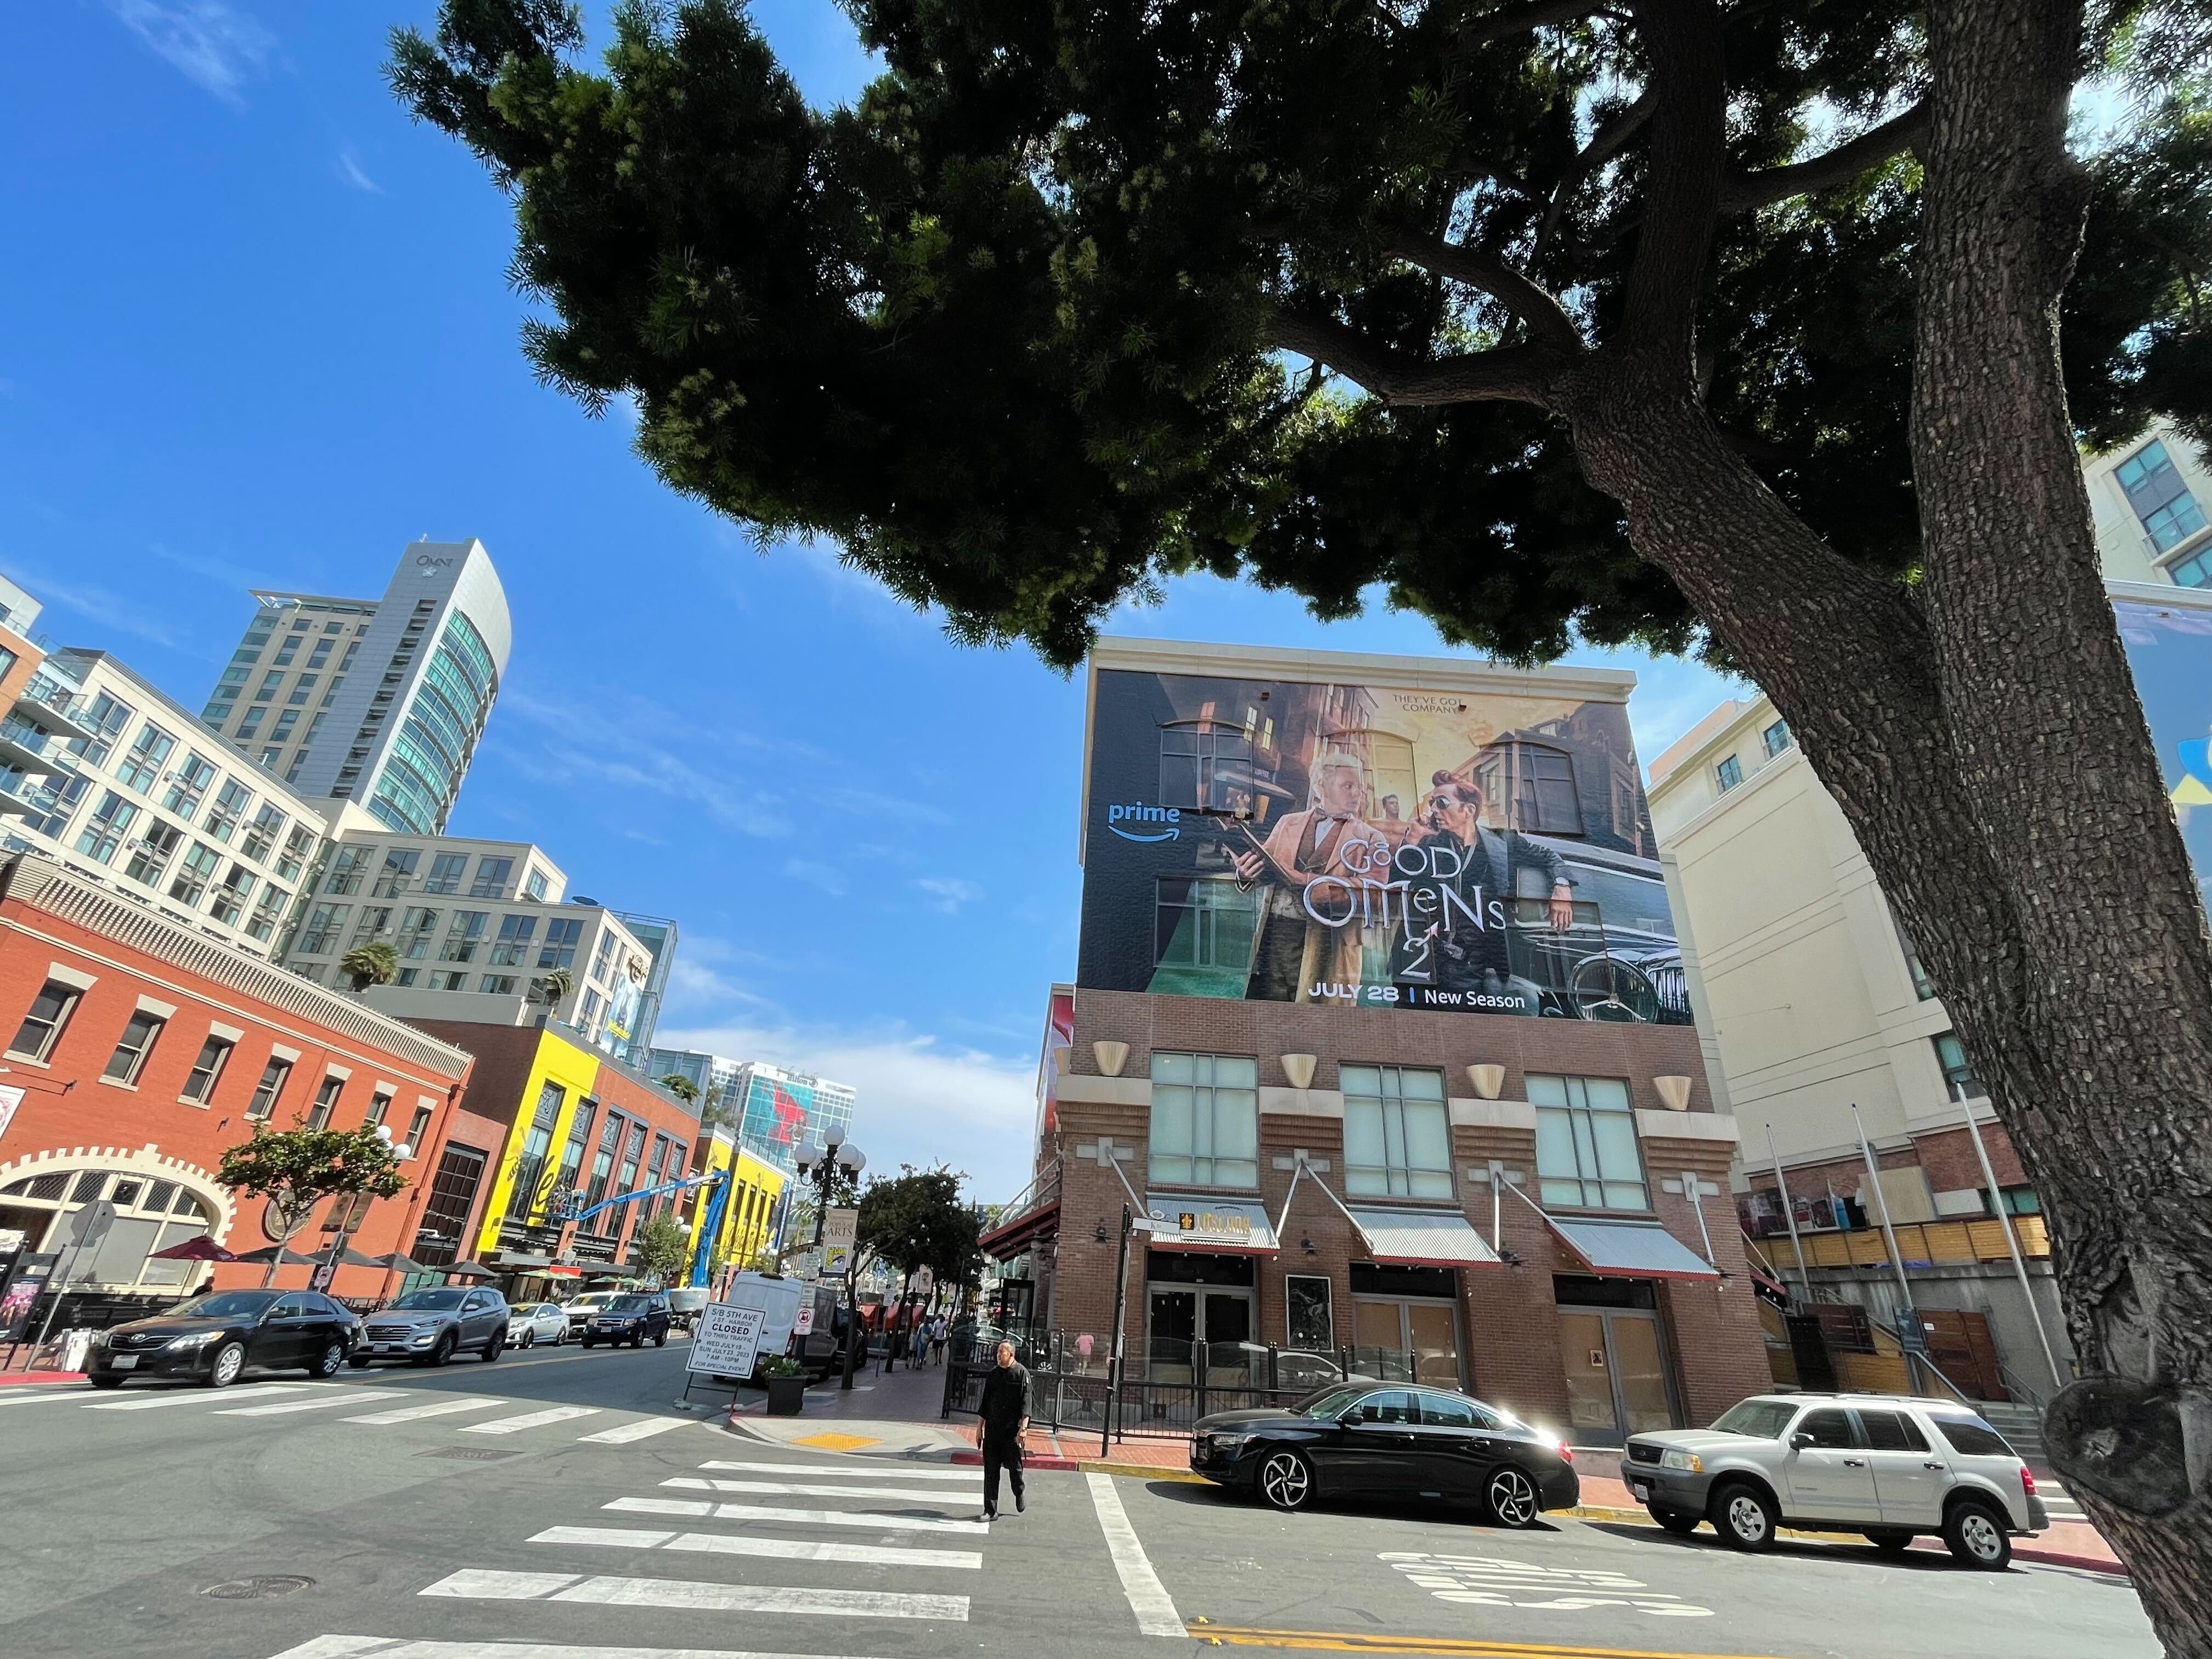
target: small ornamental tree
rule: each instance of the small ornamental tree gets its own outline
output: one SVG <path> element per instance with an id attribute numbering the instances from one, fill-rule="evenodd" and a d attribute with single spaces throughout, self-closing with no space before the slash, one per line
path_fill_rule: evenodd
<path id="1" fill-rule="evenodd" d="M 217 1170 L 218 1179 L 232 1190 L 268 1200 L 278 1234 L 275 1242 L 281 1250 L 307 1222 L 317 1206 L 329 1197 L 366 1194 L 373 1198 L 392 1198 L 407 1187 L 394 1146 L 365 1126 L 350 1131 L 258 1128 L 247 1141 L 226 1150 Z M 280 1258 L 271 1258 L 263 1284 L 272 1282 Z"/>
<path id="2" fill-rule="evenodd" d="M 672 1283 L 684 1265 L 688 1254 L 689 1237 L 673 1215 L 665 1212 L 652 1215 L 638 1226 L 633 1243 L 633 1266 L 637 1272 L 666 1284 Z"/>
<path id="3" fill-rule="evenodd" d="M 688 1078 L 679 1073 L 672 1073 L 658 1079 L 659 1085 L 673 1096 L 689 1104 L 697 1101 L 702 1094 L 698 1086 Z"/>
<path id="4" fill-rule="evenodd" d="M 357 993 L 372 985 L 389 985 L 395 980 L 399 960 L 394 946 L 389 942 L 379 940 L 349 950 L 339 961 L 339 971 L 348 977 L 352 989 Z"/>

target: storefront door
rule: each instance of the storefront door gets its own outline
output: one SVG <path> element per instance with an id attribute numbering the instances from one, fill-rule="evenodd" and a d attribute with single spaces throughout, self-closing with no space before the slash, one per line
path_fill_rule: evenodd
<path id="1" fill-rule="evenodd" d="M 1561 1350 L 1568 1392 L 1571 1435 L 1579 1443 L 1620 1445 L 1630 1433 L 1676 1426 L 1656 1310 L 1634 1307 L 1603 1308 L 1562 1306 L 1559 1315 Z"/>
<path id="2" fill-rule="evenodd" d="M 1389 1381 L 1420 1382 L 1452 1389 L 1462 1389 L 1464 1372 L 1457 1317 L 1456 1280 L 1450 1270 L 1352 1263 L 1353 1319 L 1354 1367 L 1361 1374 Z"/>
<path id="3" fill-rule="evenodd" d="M 1207 1346 L 1207 1382 L 1212 1385 L 1242 1386 L 1250 1382 L 1252 1370 L 1252 1334 L 1256 1322 L 1253 1291 L 1236 1288 L 1153 1286 L 1150 1288 L 1146 1352 L 1147 1380 L 1164 1383 L 1194 1382 L 1195 1344 L 1201 1336 Z"/>

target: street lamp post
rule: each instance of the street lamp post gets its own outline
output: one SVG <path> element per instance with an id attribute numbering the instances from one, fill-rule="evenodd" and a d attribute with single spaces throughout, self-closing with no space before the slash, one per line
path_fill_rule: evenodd
<path id="1" fill-rule="evenodd" d="M 820 1141 L 801 1147 L 795 1157 L 796 1171 L 801 1181 L 813 1181 L 817 1186 L 817 1222 L 812 1245 L 818 1250 L 823 1243 L 826 1218 L 835 1182 L 841 1173 L 848 1179 L 855 1181 L 867 1163 L 864 1153 L 844 1139 L 842 1127 L 833 1124 L 823 1127 Z M 842 1389 L 851 1390 L 857 1371 L 856 1342 L 860 1334 L 856 1292 L 854 1286 L 853 1269 L 857 1255 L 857 1246 L 848 1261 L 846 1275 L 848 1322 Z"/>

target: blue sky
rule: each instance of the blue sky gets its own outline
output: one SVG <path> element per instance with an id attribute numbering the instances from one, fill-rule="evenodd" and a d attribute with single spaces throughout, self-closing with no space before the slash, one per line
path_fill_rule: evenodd
<path id="1" fill-rule="evenodd" d="M 570 874 L 572 890 L 679 921 L 684 939 L 661 1040 L 822 1071 L 860 1090 L 854 1136 L 878 1168 L 948 1158 L 994 1199 L 1022 1184 L 1046 986 L 1074 967 L 1081 690 L 1022 653 L 964 650 L 817 546 L 758 553 L 739 531 L 663 489 L 632 453 L 620 419 L 595 422 L 534 381 L 519 351 L 507 207 L 461 147 L 405 119 L 380 79 L 387 27 L 434 19 L 430 0 L 48 0 L 21 15 L 0 83 L 0 568 L 44 599 L 53 641 L 112 648 L 186 704 L 197 707 L 235 642 L 257 584 L 374 596 L 409 540 L 481 538 L 503 574 L 517 629 L 508 679 L 450 830 L 538 841 Z M 1202 579 L 1115 620 L 1112 632 L 1423 654 L 1441 648 L 1425 622 L 1385 612 L 1323 627 L 1285 598 Z M 830 0 L 775 0 L 755 11 L 810 96 L 848 97 L 868 66 Z M 1632 714 L 1647 760 L 1730 691 L 1692 665 L 1590 653 L 1644 677 Z"/>

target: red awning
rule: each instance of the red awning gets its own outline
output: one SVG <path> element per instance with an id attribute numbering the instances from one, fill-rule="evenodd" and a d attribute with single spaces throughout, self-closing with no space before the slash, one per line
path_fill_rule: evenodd
<path id="1" fill-rule="evenodd" d="M 582 1268 L 576 1267 L 553 1265 L 542 1269 L 543 1276 L 550 1278 L 580 1279 L 582 1275 Z"/>
<path id="2" fill-rule="evenodd" d="M 1048 1204 L 1018 1217 L 978 1239 L 978 1249 L 981 1254 L 1000 1261 L 1012 1259 L 1044 1234 L 1056 1231 L 1060 1206 L 1057 1198 Z"/>

